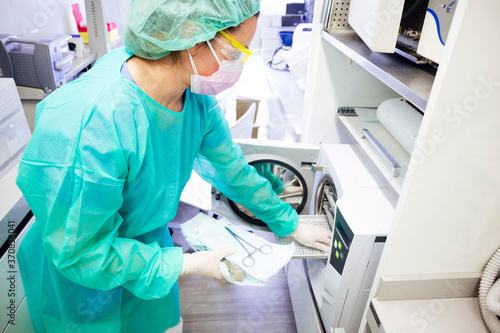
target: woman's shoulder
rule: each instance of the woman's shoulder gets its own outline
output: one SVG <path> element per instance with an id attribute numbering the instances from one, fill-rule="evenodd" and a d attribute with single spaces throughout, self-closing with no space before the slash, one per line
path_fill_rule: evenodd
<path id="1" fill-rule="evenodd" d="M 75 80 L 68 83 L 57 89 L 43 100 L 42 104 L 44 108 L 57 108 L 63 110 L 71 108 L 73 112 L 83 111 L 87 108 L 95 106 L 97 103 L 111 105 L 111 102 L 122 101 L 124 95 L 133 97 L 131 93 L 133 89 L 121 76 L 119 70 L 125 60 L 131 55 L 122 50 L 114 50 L 98 60 L 96 64 L 87 72 Z"/>
<path id="2" fill-rule="evenodd" d="M 124 105 L 133 103 L 136 99 L 133 89 L 119 78 L 117 77 L 106 82 L 96 79 L 90 72 L 88 74 L 59 88 L 44 99 L 37 107 L 37 112 L 42 116 L 48 116 L 57 117 L 63 114 L 70 114 L 84 121 L 86 115 L 90 116 L 93 112 L 107 113 L 111 116 L 115 109 L 120 108 L 125 111 Z"/>

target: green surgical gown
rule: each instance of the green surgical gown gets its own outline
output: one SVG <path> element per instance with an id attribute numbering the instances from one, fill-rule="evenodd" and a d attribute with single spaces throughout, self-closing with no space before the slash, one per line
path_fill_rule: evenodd
<path id="1" fill-rule="evenodd" d="M 239 146 L 233 143 L 227 123 L 214 98 L 185 91 L 183 111 L 177 112 L 168 110 L 149 97 L 135 84 L 121 75 L 121 67 L 131 55 L 122 48 L 113 51 L 99 60 L 88 73 L 52 93 L 37 106 L 36 128 L 20 163 L 17 182 L 36 218 L 19 249 L 19 265 L 31 315 L 38 332 L 162 332 L 178 323 L 180 317 L 179 294 L 177 280 L 183 265 L 183 249 L 174 246 L 166 225 L 176 214 L 180 196 L 193 168 L 204 178 L 233 200 L 247 206 L 276 233 L 283 236 L 295 230 L 298 220 L 297 213 L 275 195 L 270 184 L 245 162 Z"/>

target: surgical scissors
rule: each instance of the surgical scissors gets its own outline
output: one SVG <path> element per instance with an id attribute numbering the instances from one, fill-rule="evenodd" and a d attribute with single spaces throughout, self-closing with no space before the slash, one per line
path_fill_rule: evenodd
<path id="1" fill-rule="evenodd" d="M 251 267 L 255 265 L 255 260 L 252 256 L 258 251 L 264 254 L 268 254 L 272 253 L 273 249 L 269 244 L 265 244 L 259 247 L 256 247 L 248 242 L 247 241 L 236 234 L 226 226 L 226 230 L 232 235 L 245 250 L 248 254 L 242 261 L 243 265 L 247 267 Z M 250 252 L 246 247 L 241 241 L 242 241 L 247 244 L 254 249 L 254 251 L 250 253 Z"/>

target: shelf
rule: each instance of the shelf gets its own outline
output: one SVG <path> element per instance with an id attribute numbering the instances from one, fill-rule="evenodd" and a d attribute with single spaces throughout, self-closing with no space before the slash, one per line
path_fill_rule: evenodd
<path id="1" fill-rule="evenodd" d="M 296 135 L 300 136 L 302 133 L 302 129 L 305 93 L 301 91 L 295 81 L 298 80 L 288 71 L 282 71 L 274 70 L 266 66 L 266 75 L 273 94 L 284 116 L 289 120 L 292 125 Z"/>
<path id="2" fill-rule="evenodd" d="M 449 332 L 464 332 L 485 333 L 489 332 L 483 321 L 479 308 L 479 302 L 477 297 L 471 297 L 469 298 L 456 298 L 386 301 L 373 300 L 368 315 L 368 323 L 372 332 L 377 333 L 421 332 L 424 331 L 428 333 Z M 431 315 L 428 317 L 424 314 L 427 309 Z M 434 309 L 439 309 L 439 312 L 434 312 Z"/>
<path id="3" fill-rule="evenodd" d="M 372 52 L 360 38 L 356 33 L 332 35 L 325 31 L 322 31 L 322 38 L 369 72 L 416 106 L 423 111 L 425 111 L 435 77 L 435 69 L 428 65 L 416 65 L 399 55 L 395 54 L 382 53 Z"/>
<path id="4" fill-rule="evenodd" d="M 97 54 L 86 53 L 85 57 L 81 58 L 77 58 L 73 59 L 72 66 L 72 68 L 65 76 L 66 79 L 70 79 L 76 75 L 86 67 L 91 64 L 95 62 L 97 58 Z"/>
<path id="5" fill-rule="evenodd" d="M 352 136 L 356 143 L 360 145 L 361 149 L 375 165 L 380 171 L 384 177 L 398 194 L 400 194 L 410 161 L 410 156 L 406 150 L 402 147 L 380 122 L 376 121 L 372 121 L 368 122 L 364 121 L 358 116 L 339 116 L 340 121 Z M 385 160 L 380 152 L 366 139 L 362 138 L 362 130 L 367 128 L 370 132 L 399 164 L 401 168 L 399 175 L 394 178 L 392 166 Z"/>

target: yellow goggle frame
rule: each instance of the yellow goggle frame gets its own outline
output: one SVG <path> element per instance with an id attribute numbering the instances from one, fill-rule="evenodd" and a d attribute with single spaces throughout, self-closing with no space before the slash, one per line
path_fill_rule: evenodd
<path id="1" fill-rule="evenodd" d="M 254 55 L 254 54 L 251 49 L 248 48 L 238 42 L 233 38 L 223 31 L 221 30 L 218 32 L 220 33 L 230 41 L 231 41 L 233 47 L 243 52 L 246 56 L 242 61 L 243 62 L 245 62 L 249 57 Z"/>

